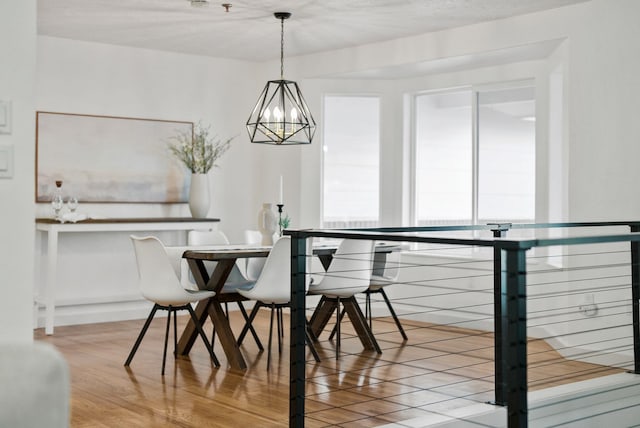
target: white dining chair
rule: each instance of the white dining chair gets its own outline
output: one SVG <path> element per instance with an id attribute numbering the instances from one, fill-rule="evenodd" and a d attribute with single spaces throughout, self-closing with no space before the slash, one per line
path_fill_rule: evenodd
<path id="1" fill-rule="evenodd" d="M 369 286 L 372 272 L 373 260 L 374 242 L 370 240 L 343 239 L 339 245 L 326 272 L 318 276 L 314 276 L 308 291 L 308 295 L 322 295 L 324 300 L 334 300 L 336 304 L 336 359 L 339 359 L 340 344 L 341 300 L 350 299 L 355 300 L 354 296 L 367 290 Z M 382 353 L 363 316 L 357 308 L 359 315 L 363 317 L 364 328 L 370 330 L 365 332 L 377 352 Z"/>
<path id="2" fill-rule="evenodd" d="M 222 231 L 216 230 L 191 230 L 188 234 L 187 239 L 189 246 L 229 245 L 230 243 L 227 237 Z M 253 286 L 256 281 L 246 278 L 239 266 L 239 261 L 233 267 L 225 283 L 221 292 L 223 294 L 234 293 L 240 288 L 249 288 Z M 248 320 L 248 315 L 242 301 L 236 300 L 236 302 L 245 322 Z M 264 350 L 263 346 L 254 328 L 251 326 L 250 331 L 259 349 Z M 218 263 L 214 261 L 203 261 L 210 275 Z M 228 308 L 228 302 L 224 302 L 225 312 L 227 319 L 229 315 Z M 215 339 L 215 326 L 214 326 L 212 338 L 212 345 Z"/>
<path id="3" fill-rule="evenodd" d="M 384 289 L 384 288 L 398 282 L 400 268 L 400 251 L 393 251 L 387 255 L 382 272 L 378 273 L 374 269 L 368 289 L 364 292 L 366 297 L 365 302 L 365 315 L 368 320 L 370 329 L 372 329 L 372 319 L 371 294 L 381 294 L 394 321 L 398 330 L 402 336 L 404 340 L 409 340 L 400 321 Z"/>
<path id="4" fill-rule="evenodd" d="M 399 276 L 400 256 L 400 251 L 393 251 L 386 255 L 384 266 L 378 271 L 374 263 L 373 271 L 368 289 L 364 291 L 365 297 L 365 316 L 369 324 L 369 328 L 373 331 L 373 321 L 371 298 L 371 294 L 381 294 L 392 317 L 398 330 L 402 336 L 404 340 L 408 340 L 406 333 L 384 289 L 384 288 L 397 282 Z M 335 326 L 329 338 L 332 339 L 336 332 Z M 345 312 L 343 308 L 341 315 L 341 320 Z"/>
<path id="5" fill-rule="evenodd" d="M 195 291 L 186 289 L 182 286 L 175 268 L 172 264 L 161 241 L 154 236 L 140 237 L 131 235 L 131 239 L 133 243 L 139 276 L 139 287 L 144 298 L 155 303 L 124 365 L 129 366 L 153 319 L 157 310 L 167 310 L 168 314 L 165 335 L 162 369 L 161 373 L 164 375 L 166 359 L 167 344 L 172 314 L 174 327 L 174 358 L 176 354 L 177 342 L 177 331 L 176 312 L 180 310 L 187 310 L 216 367 L 221 366 L 208 340 L 196 315 L 190 304 L 215 296 L 215 292 L 202 290 Z"/>
<path id="6" fill-rule="evenodd" d="M 266 258 L 248 258 L 244 260 L 246 261 L 245 270 L 247 279 L 256 280 L 260 275 L 265 263 Z M 245 238 L 245 243 L 249 245 L 253 245 L 260 246 L 262 241 L 262 236 L 259 230 L 245 230 L 244 234 Z"/>
<path id="7" fill-rule="evenodd" d="M 277 316 L 278 344 L 279 353 L 282 349 L 283 324 L 282 309 L 290 306 L 291 290 L 291 237 L 285 236 L 275 242 L 265 262 L 264 267 L 253 288 L 249 289 L 238 289 L 239 293 L 248 299 L 255 300 L 256 304 L 238 340 L 240 345 L 261 307 L 270 307 L 271 312 L 268 347 L 267 369 L 270 369 L 274 314 Z M 307 343 L 316 361 L 321 361 L 307 331 Z"/>

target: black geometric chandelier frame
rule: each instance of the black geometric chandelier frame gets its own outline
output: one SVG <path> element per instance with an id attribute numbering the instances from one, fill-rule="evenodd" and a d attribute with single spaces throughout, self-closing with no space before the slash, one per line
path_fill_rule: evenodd
<path id="1" fill-rule="evenodd" d="M 273 15 L 281 21 L 281 29 L 280 80 L 272 80 L 268 81 L 258 99 L 246 125 L 251 142 L 280 145 L 305 144 L 311 144 L 316 128 L 316 124 L 296 82 L 284 79 L 284 68 L 283 64 L 284 50 L 284 20 L 289 18 L 291 14 L 287 12 L 277 12 Z"/>

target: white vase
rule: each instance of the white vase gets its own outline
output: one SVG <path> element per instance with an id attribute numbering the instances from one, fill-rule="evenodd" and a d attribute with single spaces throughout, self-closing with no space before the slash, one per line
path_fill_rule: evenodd
<path id="1" fill-rule="evenodd" d="M 277 225 L 277 220 L 275 214 L 272 209 L 272 203 L 263 203 L 261 208 L 258 214 L 258 229 L 262 236 L 261 245 L 273 245 L 273 237 L 275 233 Z"/>
<path id="2" fill-rule="evenodd" d="M 192 217 L 197 218 L 206 218 L 210 207 L 209 183 L 207 174 L 197 173 L 192 173 L 189 194 L 189 207 Z"/>

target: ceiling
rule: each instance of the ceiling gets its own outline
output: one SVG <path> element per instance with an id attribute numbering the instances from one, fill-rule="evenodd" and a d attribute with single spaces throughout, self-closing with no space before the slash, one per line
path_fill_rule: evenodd
<path id="1" fill-rule="evenodd" d="M 233 3 L 228 12 L 217 2 L 211 2 L 208 7 L 192 7 L 189 0 L 38 0 L 38 34 L 94 42 L 241 60 L 264 61 L 279 58 L 280 26 L 272 12 L 287 11 L 292 13 L 291 19 L 285 21 L 285 56 L 296 56 L 393 39 L 570 5 L 589 0 L 235 0 L 225 0 Z"/>

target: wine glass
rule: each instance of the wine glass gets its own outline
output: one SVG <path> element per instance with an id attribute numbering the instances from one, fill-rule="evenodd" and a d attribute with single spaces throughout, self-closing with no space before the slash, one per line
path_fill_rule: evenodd
<path id="1" fill-rule="evenodd" d="M 60 213 L 63 207 L 64 203 L 63 199 L 61 195 L 55 195 L 52 199 L 51 203 L 54 211 L 55 217 L 55 219 L 60 219 Z"/>
<path id="2" fill-rule="evenodd" d="M 75 212 L 78 207 L 78 199 L 74 196 L 72 196 L 68 198 L 67 205 L 69 209 L 72 214 L 75 213 Z"/>

